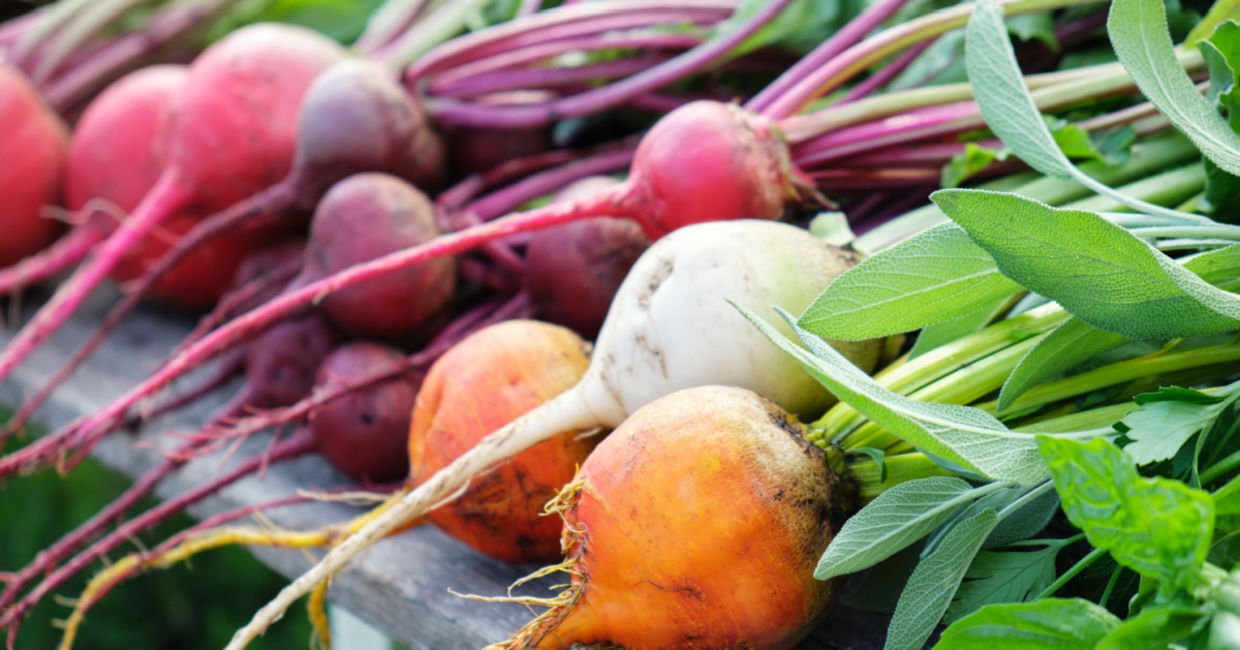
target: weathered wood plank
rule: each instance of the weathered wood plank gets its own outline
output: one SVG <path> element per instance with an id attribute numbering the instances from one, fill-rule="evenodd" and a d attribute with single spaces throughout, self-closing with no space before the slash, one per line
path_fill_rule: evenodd
<path id="1" fill-rule="evenodd" d="M 378 544 L 333 583 L 329 598 L 412 648 L 443 650 L 476 648 L 505 638 L 531 617 L 524 605 L 468 602 L 447 591 L 501 596 L 511 582 L 537 567 L 506 565 L 471 551 L 427 525 Z M 42 427 L 54 428 L 101 406 L 141 379 L 192 324 L 189 319 L 147 310 L 135 315 L 68 384 L 58 391 L 37 418 Z M 199 518 L 288 495 L 299 489 L 328 489 L 348 482 L 317 456 L 274 465 L 263 477 L 250 476 L 190 509 Z M 159 448 L 177 444 L 165 431 L 188 431 L 229 394 L 225 390 L 180 413 L 148 423 L 139 434 L 128 432 L 109 437 L 92 452 L 97 459 L 130 476 L 137 476 L 160 460 Z M 0 402 L 13 406 L 38 387 L 77 342 L 84 340 L 112 296 L 101 294 L 0 388 Z M 881 647 L 885 621 L 881 616 L 838 607 L 801 646 L 801 650 L 859 650 Z M 361 509 L 340 503 L 318 502 L 270 510 L 266 515 L 275 525 L 292 529 L 309 529 L 356 515 Z M 208 479 L 221 469 L 218 458 L 206 458 L 188 464 L 158 487 L 158 496 L 166 499 Z M 294 577 L 309 567 L 310 558 L 300 551 L 252 549 L 261 560 L 286 576 Z M 233 457 L 232 463 L 265 447 L 265 439 L 254 439 Z M 533 588 L 544 588 L 555 581 L 544 581 Z M 12 334 L 0 333 L 0 345 Z M 89 618 L 82 633 L 89 635 Z"/>

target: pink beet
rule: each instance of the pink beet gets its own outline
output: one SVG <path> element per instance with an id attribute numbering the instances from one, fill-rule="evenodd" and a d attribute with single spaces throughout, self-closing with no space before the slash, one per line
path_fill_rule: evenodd
<path id="1" fill-rule="evenodd" d="M 3 235 L 0 239 L 0 265 L 7 266 L 43 249 L 53 241 L 60 229 L 60 223 L 43 215 L 44 207 L 59 202 L 68 138 L 65 126 L 46 105 L 22 73 L 15 68 L 0 62 L 0 161 L 0 217 Z"/>

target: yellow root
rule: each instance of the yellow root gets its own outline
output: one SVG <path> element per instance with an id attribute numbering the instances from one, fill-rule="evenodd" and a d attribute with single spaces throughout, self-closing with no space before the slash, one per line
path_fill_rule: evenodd
<path id="1" fill-rule="evenodd" d="M 285 531 L 254 527 L 229 527 L 205 530 L 160 553 L 153 555 L 148 552 L 130 554 L 96 574 L 76 600 L 73 611 L 64 623 L 64 633 L 59 646 L 60 650 L 70 650 L 88 608 L 101 598 L 106 589 L 134 574 L 148 570 L 168 568 L 201 552 L 231 545 L 244 545 L 289 548 L 324 548 L 334 546 L 337 541 L 355 532 L 396 503 L 409 488 L 405 488 L 390 496 L 384 503 L 349 521 L 306 532 Z M 316 596 L 320 598 L 319 610 L 325 597 L 326 581 L 310 597 L 313 611 Z M 322 631 L 316 626 L 320 639 L 330 643 L 329 636 L 323 636 L 326 625 L 324 617 Z"/>
<path id="2" fill-rule="evenodd" d="M 320 650 L 331 650 L 332 643 L 330 626 L 326 609 L 326 594 L 330 581 L 325 581 L 316 587 L 309 596 L 307 604 L 309 617 L 313 630 L 312 648 L 316 647 Z"/>

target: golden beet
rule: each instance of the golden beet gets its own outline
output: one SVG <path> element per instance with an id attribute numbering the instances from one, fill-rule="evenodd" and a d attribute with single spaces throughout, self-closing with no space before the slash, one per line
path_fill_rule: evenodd
<path id="1" fill-rule="evenodd" d="M 521 320 L 502 323 L 483 329 L 458 343 L 433 365 L 417 396 L 409 440 L 411 482 L 421 483 L 497 428 L 575 385 L 588 367 L 587 344 L 567 328 L 535 321 Z M 462 496 L 428 513 L 429 520 L 449 534 L 486 555 L 513 562 L 548 562 L 560 558 L 560 519 L 542 514 L 545 506 L 569 480 L 597 442 L 597 437 L 582 438 L 571 430 L 530 449 L 476 477 Z"/>
<path id="2" fill-rule="evenodd" d="M 558 596 L 559 603 L 505 645 L 518 648 L 567 648 L 574 642 L 618 645 L 627 649 L 792 648 L 833 600 L 839 583 L 818 581 L 811 577 L 816 563 L 837 530 L 849 504 L 822 451 L 805 440 L 803 427 L 776 405 L 745 389 L 711 386 L 679 391 L 639 409 L 597 447 L 560 499 L 564 521 L 565 567 L 572 575 L 572 585 Z"/>

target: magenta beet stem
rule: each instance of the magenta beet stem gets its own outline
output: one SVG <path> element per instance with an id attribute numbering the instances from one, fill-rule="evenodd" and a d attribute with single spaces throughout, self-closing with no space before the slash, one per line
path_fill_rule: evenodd
<path id="1" fill-rule="evenodd" d="M 774 0 L 736 28 L 723 35 L 709 40 L 663 63 L 606 86 L 575 95 L 540 103 L 502 106 L 479 106 L 451 100 L 440 100 L 427 106 L 440 122 L 467 126 L 497 128 L 518 128 L 539 126 L 566 118 L 597 112 L 659 88 L 699 70 L 721 58 L 778 15 L 791 0 Z"/>
<path id="2" fill-rule="evenodd" d="M 119 527 L 52 573 L 0 618 L 0 628 L 10 625 L 21 619 L 32 606 L 68 579 L 117 546 L 131 539 L 138 533 L 254 471 L 264 462 L 283 460 L 303 454 L 314 448 L 314 439 L 308 430 L 303 429 L 270 450 L 254 455 L 214 479 L 157 506 Z M 165 466 L 161 465 L 152 471 L 151 475 Z"/>
<path id="3" fill-rule="evenodd" d="M 14 265 L 0 270 L 0 295 L 8 295 L 25 287 L 45 280 L 56 274 L 69 268 L 81 261 L 98 242 L 106 238 L 109 230 L 101 220 L 92 219 L 85 223 L 75 226 L 48 248 L 22 260 Z"/>
<path id="4" fill-rule="evenodd" d="M 475 84 L 485 87 L 495 82 L 480 83 L 476 81 L 479 77 L 485 80 L 496 75 L 511 74 L 521 69 L 524 65 L 543 61 L 570 51 L 593 50 L 606 48 L 687 49 L 700 43 L 702 38 L 687 34 L 642 33 L 638 34 L 606 35 L 595 35 L 579 38 L 558 40 L 548 43 L 541 43 L 461 65 L 431 76 L 423 89 L 430 96 L 458 96 L 480 94 L 471 88 Z M 546 71 L 555 70 L 566 71 L 594 67 L 584 66 L 565 68 L 547 68 L 539 66 L 536 70 Z M 616 64 L 625 59 L 602 62 Z"/>
<path id="5" fill-rule="evenodd" d="M 917 44 L 905 52 L 892 62 L 885 65 L 879 70 L 858 84 L 844 95 L 835 105 L 840 105 L 861 99 L 871 94 L 893 79 L 905 69 L 931 45 L 936 41 L 929 40 Z"/>
<path id="6" fill-rule="evenodd" d="M 649 54 L 637 58 L 621 59 L 574 67 L 560 68 L 555 67 L 547 68 L 539 67 L 499 70 L 483 73 L 438 89 L 432 87 L 428 92 L 437 98 L 459 99 L 507 91 L 545 89 L 561 87 L 567 85 L 615 79 L 631 75 L 669 60 L 672 56 Z"/>
<path id="7" fill-rule="evenodd" d="M 90 257 L 17 334 L 0 354 L 0 381 L 4 380 L 60 326 L 107 276 L 118 262 L 139 243 L 141 239 L 167 216 L 183 206 L 188 201 L 189 193 L 179 185 L 180 179 L 173 174 L 166 172 L 131 215 L 119 225 L 115 233 L 100 244 Z"/>
<path id="8" fill-rule="evenodd" d="M 975 102 L 967 101 L 937 106 L 933 106 L 830 132 L 796 144 L 792 149 L 794 164 L 803 169 L 827 162 L 886 147 L 927 137 L 948 134 L 972 128 L 982 123 Z"/>
<path id="9" fill-rule="evenodd" d="M 802 93 L 794 93 L 806 78 L 854 45 L 898 10 L 908 0 L 882 0 L 869 7 L 786 71 L 745 105 L 747 109 L 779 120 L 795 113 L 808 98 L 801 98 Z"/>
<path id="10" fill-rule="evenodd" d="M 670 22 L 715 22 L 729 16 L 738 7 L 736 2 L 705 0 L 662 2 L 655 0 L 635 0 L 620 2 L 590 2 L 540 13 L 530 17 L 503 23 L 449 40 L 435 47 L 406 68 L 405 79 L 416 82 L 427 74 L 529 44 L 614 30 L 666 24 Z"/>

